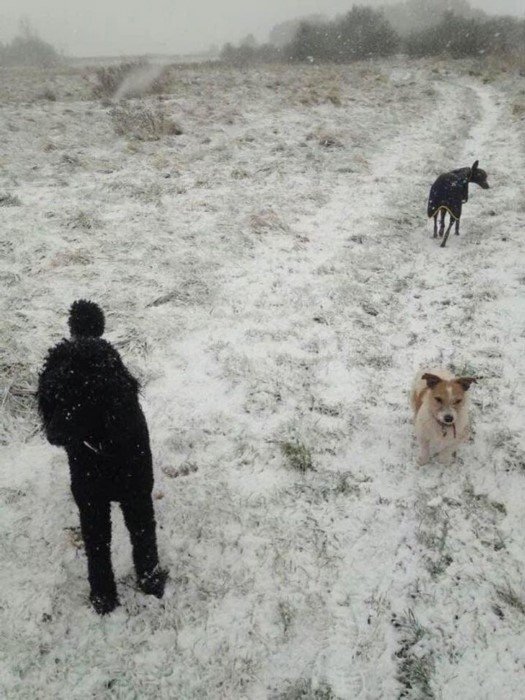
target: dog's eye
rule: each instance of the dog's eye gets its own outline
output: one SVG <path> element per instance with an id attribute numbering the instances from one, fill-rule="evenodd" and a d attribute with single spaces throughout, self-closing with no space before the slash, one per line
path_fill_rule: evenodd
<path id="1" fill-rule="evenodd" d="M 435 397 L 435 400 L 440 404 L 444 403 L 443 402 L 443 400 L 439 397 Z"/>
<path id="2" fill-rule="evenodd" d="M 458 399 L 454 401 L 454 405 L 457 405 L 461 403 L 462 401 L 462 399 Z"/>

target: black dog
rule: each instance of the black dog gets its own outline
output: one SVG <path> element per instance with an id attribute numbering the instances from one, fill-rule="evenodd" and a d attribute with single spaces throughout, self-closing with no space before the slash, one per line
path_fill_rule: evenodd
<path id="1" fill-rule="evenodd" d="M 47 438 L 51 444 L 65 447 L 69 460 L 72 492 L 80 513 L 80 523 L 86 551 L 92 604 L 99 614 L 109 613 L 119 604 L 110 553 L 111 533 L 110 502 L 120 502 L 132 543 L 134 563 L 139 585 L 144 592 L 160 598 L 163 594 L 167 573 L 159 567 L 152 496 L 153 479 L 152 462 L 147 425 L 138 400 L 139 383 L 125 367 L 117 351 L 100 337 L 104 331 L 104 316 L 100 307 L 90 301 L 78 300 L 71 306 L 69 319 L 72 340 L 63 340 L 50 350 L 39 378 L 38 403 Z"/>
<path id="2" fill-rule="evenodd" d="M 471 168 L 467 167 L 454 170 L 440 175 L 431 187 L 427 211 L 428 217 L 434 217 L 434 238 L 438 236 L 437 225 L 437 219 L 440 212 L 441 218 L 439 233 L 439 237 L 443 237 L 446 212 L 450 218 L 448 227 L 440 247 L 445 247 L 452 226 L 455 220 L 455 234 L 459 236 L 459 226 L 462 208 L 462 204 L 468 202 L 468 183 L 475 183 L 484 189 L 488 189 L 487 174 L 484 170 L 477 168 L 480 161 L 476 160 Z"/>

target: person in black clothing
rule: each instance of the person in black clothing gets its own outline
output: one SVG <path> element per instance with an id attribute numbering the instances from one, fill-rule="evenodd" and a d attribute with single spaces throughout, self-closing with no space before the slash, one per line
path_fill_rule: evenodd
<path id="1" fill-rule="evenodd" d="M 64 339 L 50 350 L 39 378 L 38 391 L 38 406 L 47 438 L 51 444 L 64 447 L 69 461 L 72 493 L 80 512 L 80 522 L 87 558 L 91 601 L 98 614 L 108 614 L 119 604 L 110 553 L 111 533 L 110 504 L 114 500 L 120 503 L 131 540 L 134 563 L 139 585 L 143 592 L 162 598 L 168 572 L 160 568 L 157 551 L 155 519 L 152 498 L 153 478 L 152 461 L 147 424 L 138 399 L 139 384 L 124 365 L 118 352 L 101 337 L 104 331 L 104 314 L 98 305 L 90 301 L 80 300 L 73 303 L 69 313 L 70 340 Z"/>

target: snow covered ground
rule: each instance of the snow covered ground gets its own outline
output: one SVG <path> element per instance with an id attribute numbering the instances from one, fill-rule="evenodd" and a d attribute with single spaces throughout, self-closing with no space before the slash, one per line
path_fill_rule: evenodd
<path id="1" fill-rule="evenodd" d="M 234 70 L 197 66 L 178 69 L 173 93 L 112 106 L 89 98 L 88 85 L 77 70 L 55 75 L 5 71 L 0 78 L 0 228 L 2 236 L 2 400 L 0 492 L 0 696 L 8 698 L 270 698 L 274 700 L 379 698 L 522 699 L 525 668 L 525 443 L 523 431 L 525 378 L 524 79 L 466 64 L 410 63 L 399 60 L 334 68 L 305 67 Z M 66 333 L 67 307 L 79 296 L 99 301 L 107 313 L 107 335 L 142 382 L 154 453 L 160 553 L 172 576 L 163 601 L 144 597 L 135 587 L 128 538 L 118 506 L 114 510 L 114 561 L 122 607 L 103 620 L 89 608 L 86 568 L 64 453 L 43 442 L 31 394 L 46 349 Z M 432 464 L 417 469 L 407 390 L 417 368 L 438 364 L 484 377 L 471 391 L 474 437 L 453 467 Z M 438 248 L 425 215 L 428 188 L 439 172 L 477 160 L 489 173 L 490 191 L 472 187 L 459 238 L 452 235 L 445 251 Z M 174 118 L 184 132 L 150 141 L 118 134 L 140 111 L 144 132 Z M 45 88 L 58 100 L 42 99 Z"/>

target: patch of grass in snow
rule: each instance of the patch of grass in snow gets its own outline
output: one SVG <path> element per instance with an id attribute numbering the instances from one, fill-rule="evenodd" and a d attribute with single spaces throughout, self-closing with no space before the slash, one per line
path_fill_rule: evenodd
<path id="1" fill-rule="evenodd" d="M 343 148 L 344 146 L 343 142 L 336 136 L 330 133 L 326 132 L 322 132 L 318 137 L 318 142 L 320 146 L 327 148 Z"/>
<path id="2" fill-rule="evenodd" d="M 515 469 L 525 470 L 525 451 L 519 446 L 520 436 L 517 432 L 514 432 L 507 428 L 502 429 L 496 429 L 492 434 L 490 441 L 494 451 L 501 451 L 504 453 L 502 458 L 503 466 L 506 470 Z"/>
<path id="3" fill-rule="evenodd" d="M 159 206 L 162 201 L 163 190 L 161 186 L 158 182 L 153 182 L 147 185 L 132 187 L 131 191 L 131 195 L 133 199 L 146 203 L 150 203 Z"/>
<path id="4" fill-rule="evenodd" d="M 5 361 L 0 361 L 0 413 L 2 417 L 0 424 L 0 444 L 9 444 L 15 435 L 20 440 L 28 439 L 38 431 L 39 423 L 36 408 L 36 401 L 35 394 L 37 378 L 30 371 L 28 367 L 17 361 L 11 361 L 6 357 Z"/>
<path id="5" fill-rule="evenodd" d="M 81 210 L 80 211 L 71 216 L 68 222 L 69 229 L 78 229 L 86 231 L 95 229 L 101 227 L 102 223 L 98 217 L 91 213 Z"/>
<path id="6" fill-rule="evenodd" d="M 500 600 L 508 606 L 513 608 L 523 615 L 525 615 L 525 598 L 524 598 L 516 593 L 508 583 L 505 587 L 500 587 L 496 588 L 496 592 Z"/>
<path id="7" fill-rule="evenodd" d="M 150 351 L 150 344 L 146 336 L 137 329 L 131 328 L 127 330 L 126 335 L 121 336 L 113 343 L 115 347 L 127 355 L 133 355 L 142 358 L 146 357 Z"/>
<path id="8" fill-rule="evenodd" d="M 285 232 L 289 229 L 286 224 L 280 220 L 279 216 L 269 207 L 251 215 L 250 220 L 250 227 L 255 233 L 260 234 L 266 231 L 270 231 L 272 230 Z"/>
<path id="9" fill-rule="evenodd" d="M 73 265 L 89 265 L 92 261 L 92 257 L 90 252 L 85 249 L 72 249 L 62 252 L 58 252 L 49 263 L 49 268 L 58 268 Z"/>
<path id="10" fill-rule="evenodd" d="M 424 656 L 420 658 L 413 656 L 409 656 L 404 658 L 399 671 L 398 679 L 405 686 L 405 690 L 400 693 L 400 698 L 407 698 L 411 697 L 418 700 L 435 698 L 434 694 L 431 689 L 429 681 L 434 668 L 432 660 L 429 656 Z"/>
<path id="11" fill-rule="evenodd" d="M 343 474 L 337 474 L 337 481 L 336 485 L 334 489 L 334 493 L 340 495 L 354 495 L 359 496 L 361 491 L 359 483 L 356 483 L 355 478 L 351 473 L 347 473 Z"/>
<path id="12" fill-rule="evenodd" d="M 339 700 L 339 696 L 336 695 L 328 683 L 322 681 L 318 683 L 314 683 L 311 679 L 301 679 L 289 683 L 288 687 L 283 691 L 270 694 L 271 700 Z"/>
<path id="13" fill-rule="evenodd" d="M 337 85 L 332 85 L 324 89 L 320 86 L 306 86 L 295 96 L 297 101 L 304 106 L 313 106 L 325 104 L 331 104 L 336 107 L 342 106 L 342 95 L 340 87 Z"/>
<path id="14" fill-rule="evenodd" d="M 427 518 L 424 529 L 420 529 L 417 535 L 418 541 L 431 552 L 431 555 L 426 557 L 426 561 L 425 565 L 430 575 L 434 578 L 444 573 L 453 560 L 452 556 L 445 551 L 447 536 L 449 528 L 448 518 L 439 523 L 437 516 L 436 518 Z M 429 509 L 430 513 L 437 509 Z"/>
<path id="15" fill-rule="evenodd" d="M 21 206 L 21 202 L 18 196 L 7 193 L 0 193 L 0 207 Z"/>
<path id="16" fill-rule="evenodd" d="M 116 134 L 120 136 L 127 136 L 140 141 L 156 141 L 167 135 L 176 136 L 183 134 L 182 128 L 167 112 L 165 108 L 159 107 L 151 107 L 139 104 L 115 107 L 110 114 Z"/>
<path id="17" fill-rule="evenodd" d="M 329 131 L 321 129 L 315 132 L 312 132 L 306 135 L 306 142 L 314 140 L 317 144 L 325 148 L 344 148 L 344 144 L 340 137 L 333 133 Z"/>
<path id="18" fill-rule="evenodd" d="M 462 364 L 457 364 L 451 363 L 450 370 L 456 377 L 468 376 L 470 377 L 475 376 L 479 376 L 479 370 L 473 365 L 467 362 L 460 363 Z"/>
<path id="19" fill-rule="evenodd" d="M 521 119 L 525 114 L 525 102 L 517 102 L 513 104 L 511 112 L 512 112 L 513 116 L 514 116 Z"/>
<path id="20" fill-rule="evenodd" d="M 308 471 L 314 470 L 312 455 L 310 449 L 303 444 L 298 442 L 282 442 L 280 446 L 282 452 L 291 468 L 304 473 Z"/>
<path id="21" fill-rule="evenodd" d="M 167 466 L 163 467 L 162 470 L 165 475 L 170 478 L 177 478 L 181 476 L 187 476 L 196 473 L 198 470 L 198 465 L 191 461 L 186 461 L 177 467 Z"/>
<path id="22" fill-rule="evenodd" d="M 36 99 L 46 101 L 53 102 L 57 102 L 57 96 L 55 91 L 48 87 L 46 87 L 36 95 Z"/>
<path id="23" fill-rule="evenodd" d="M 427 631 L 416 619 L 412 610 L 409 610 L 399 618 L 393 615 L 392 624 L 401 634 L 401 648 L 395 653 L 399 661 L 399 668 L 397 676 L 398 681 L 402 684 L 403 688 L 399 695 L 400 698 L 411 698 L 420 700 L 431 699 L 435 697 L 430 685 L 430 681 L 434 668 L 432 654 L 426 651 L 421 643 L 427 635 Z"/>
<path id="24" fill-rule="evenodd" d="M 178 287 L 165 293 L 147 304 L 148 307 L 158 307 L 172 302 L 178 305 L 190 305 L 201 304 L 205 302 L 209 296 L 210 291 L 206 284 L 199 279 L 189 279 L 179 282 Z"/>
<path id="25" fill-rule="evenodd" d="M 504 516 L 507 514 L 506 508 L 504 504 L 499 502 L 490 500 L 486 494 L 481 494 L 475 493 L 473 485 L 469 482 L 467 482 L 464 491 L 464 495 L 471 509 L 478 509 L 480 508 L 489 511 L 495 516 L 499 515 Z"/>
<path id="26" fill-rule="evenodd" d="M 285 637 L 287 636 L 290 628 L 292 626 L 295 615 L 295 611 L 292 605 L 287 601 L 280 601 L 278 604 L 278 608 L 279 620 L 283 629 L 283 633 Z"/>

